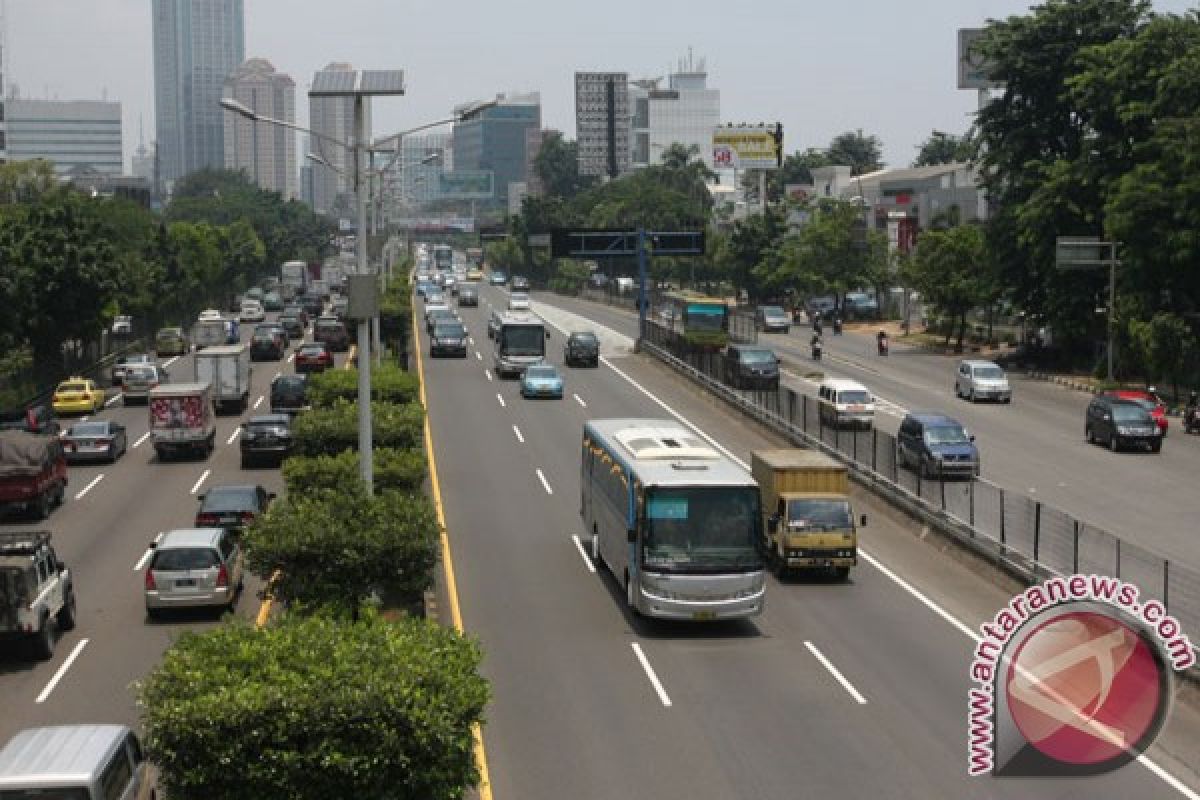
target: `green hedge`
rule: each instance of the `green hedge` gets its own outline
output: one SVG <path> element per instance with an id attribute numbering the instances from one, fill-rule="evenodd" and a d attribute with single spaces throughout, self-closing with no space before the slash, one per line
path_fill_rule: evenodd
<path id="1" fill-rule="evenodd" d="M 358 452 L 353 450 L 346 450 L 334 455 L 306 456 L 291 456 L 284 463 L 282 472 L 288 495 L 304 494 L 321 489 L 339 489 L 356 485 L 360 479 Z M 419 491 L 428 473 L 424 451 L 420 449 L 375 448 L 373 467 L 375 492 L 387 490 Z"/>
<path id="2" fill-rule="evenodd" d="M 371 395 L 373 401 L 397 404 L 407 404 L 416 402 L 419 396 L 420 380 L 415 374 L 404 371 L 394 364 L 372 365 L 371 374 Z M 308 381 L 308 399 L 314 408 L 331 408 L 340 400 L 352 403 L 358 399 L 358 369 L 335 369 L 312 375 Z"/>
<path id="3" fill-rule="evenodd" d="M 293 437 L 296 454 L 307 456 L 335 455 L 343 451 L 356 449 L 358 444 L 358 431 L 357 404 L 338 400 L 331 408 L 315 408 L 298 416 L 293 429 Z M 381 448 L 412 449 L 422 447 L 424 411 L 419 404 L 372 403 L 373 446 Z"/>

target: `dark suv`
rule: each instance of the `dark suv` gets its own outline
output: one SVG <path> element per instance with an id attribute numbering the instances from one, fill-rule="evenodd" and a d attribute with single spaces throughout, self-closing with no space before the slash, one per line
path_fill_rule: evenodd
<path id="1" fill-rule="evenodd" d="M 307 407 L 307 381 L 305 375 L 281 375 L 272 381 L 270 391 L 270 408 L 272 413 L 298 413 Z"/>
<path id="2" fill-rule="evenodd" d="M 272 331 L 264 330 L 255 332 L 250 342 L 250 357 L 252 361 L 267 360 L 279 360 L 283 358 L 285 348 L 283 338 Z"/>
<path id="3" fill-rule="evenodd" d="M 314 325 L 313 341 L 324 343 L 331 352 L 343 352 L 349 350 L 349 336 L 344 323 L 332 316 L 323 316 L 318 318 Z"/>
<path id="4" fill-rule="evenodd" d="M 931 412 L 909 412 L 903 420 L 897 435 L 897 458 L 899 466 L 916 470 L 920 476 L 927 478 L 965 477 L 969 479 L 980 474 L 980 456 L 972 435 L 956 420 L 943 414 Z"/>
<path id="5" fill-rule="evenodd" d="M 564 348 L 564 363 L 568 366 L 579 365 L 597 367 L 599 363 L 600 348 L 598 339 L 594 333 L 590 331 L 571 332 Z"/>
<path id="6" fill-rule="evenodd" d="M 1161 450 L 1162 434 L 1156 422 L 1148 410 L 1136 402 L 1109 396 L 1099 396 L 1092 400 L 1085 413 L 1085 438 L 1088 442 L 1106 444 L 1114 453 L 1123 447 L 1136 446 L 1157 453 Z"/>
<path id="7" fill-rule="evenodd" d="M 760 389 L 775 390 L 779 388 L 780 375 L 779 366 L 780 360 L 771 349 L 758 346 L 736 344 L 728 346 L 722 358 L 723 381 L 734 388 L 743 389 Z"/>

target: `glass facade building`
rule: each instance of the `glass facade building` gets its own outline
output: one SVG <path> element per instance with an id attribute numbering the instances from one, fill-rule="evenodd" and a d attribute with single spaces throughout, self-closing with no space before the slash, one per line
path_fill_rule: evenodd
<path id="1" fill-rule="evenodd" d="M 226 78 L 245 60 L 243 0 L 152 0 L 156 130 L 160 180 L 170 185 L 183 176 L 203 168 L 222 168 L 224 164 L 224 111 L 219 104 Z"/>
<path id="2" fill-rule="evenodd" d="M 494 200 L 507 204 L 508 184 L 527 180 L 527 136 L 530 129 L 541 130 L 540 95 L 534 94 L 504 97 L 497 106 L 488 108 L 466 120 L 456 123 L 453 130 L 453 147 L 454 169 L 467 171 L 488 170 L 494 173 Z"/>

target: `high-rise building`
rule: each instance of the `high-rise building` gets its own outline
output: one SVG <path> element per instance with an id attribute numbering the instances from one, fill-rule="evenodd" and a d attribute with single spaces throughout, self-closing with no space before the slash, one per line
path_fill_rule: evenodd
<path id="1" fill-rule="evenodd" d="M 10 162 L 43 159 L 53 162 L 56 174 L 63 176 L 73 173 L 88 172 L 119 176 L 123 170 L 121 106 L 115 102 L 72 101 L 68 102 L 26 99 L 11 97 L 6 101 L 5 112 L 7 131 L 7 157 Z"/>
<path id="2" fill-rule="evenodd" d="M 535 92 L 531 94 L 500 96 L 496 105 L 473 114 L 455 124 L 453 130 L 454 171 L 490 171 L 494 174 L 493 199 L 506 205 L 508 196 L 508 183 L 523 182 L 527 179 L 527 130 L 541 128 L 540 95 Z M 468 112 L 472 106 L 463 106 L 455 111 L 459 113 Z"/>
<path id="3" fill-rule="evenodd" d="M 576 136 L 580 174 L 584 175 L 616 177 L 629 172 L 631 139 L 630 103 L 631 98 L 627 72 L 575 72 Z"/>
<path id="4" fill-rule="evenodd" d="M 406 136 L 402 139 L 399 167 L 390 171 L 392 178 L 390 186 L 393 207 L 397 205 L 418 208 L 428 205 L 439 198 L 440 179 L 441 173 L 452 171 L 454 167 L 453 149 L 453 133 L 426 133 Z"/>
<path id="5" fill-rule="evenodd" d="M 225 115 L 224 146 L 224 164 L 227 169 L 242 170 L 261 188 L 278 192 L 287 200 L 297 198 L 296 151 L 296 132 L 292 129 L 270 123 L 251 120 L 237 114 L 229 113 Z M 269 60 L 252 58 L 242 63 L 225 81 L 225 95 L 262 116 L 295 124 L 295 84 L 290 76 L 277 72 Z"/>
<path id="6" fill-rule="evenodd" d="M 7 26 L 7 21 L 4 15 L 4 3 L 0 1 L 0 163 L 5 163 L 7 159 L 5 100 L 6 94 L 5 89 L 7 76 L 5 68 L 7 64 L 6 59 L 5 45 Z"/>
<path id="7" fill-rule="evenodd" d="M 337 209 L 346 211 L 349 217 L 353 218 L 353 203 L 346 198 L 353 192 L 353 154 L 343 147 L 316 136 L 309 137 L 307 153 L 312 153 L 327 163 L 313 162 L 313 207 L 318 213 L 331 214 Z M 354 99 L 350 97 L 309 97 L 309 129 L 318 134 L 341 142 L 350 143 L 354 135 Z M 347 63 L 331 63 L 319 72 L 353 72 L 353 66 Z M 369 140 L 371 125 L 371 105 L 368 97 L 365 101 L 366 131 Z M 319 80 L 314 76 L 314 85 Z"/>
<path id="8" fill-rule="evenodd" d="M 201 168 L 222 168 L 224 164 L 224 111 L 219 105 L 226 78 L 245 60 L 243 0 L 152 0 L 156 127 L 160 180 L 169 186 L 182 177 Z"/>
<path id="9" fill-rule="evenodd" d="M 673 144 L 696 147 L 698 156 L 712 170 L 712 132 L 720 123 L 720 90 L 707 88 L 707 75 L 703 58 L 695 61 L 690 56 L 680 62 L 678 71 L 667 76 L 667 88 L 660 88 L 661 78 L 633 81 L 629 89 L 632 114 L 632 163 L 638 167 L 660 162 L 665 150 Z"/>

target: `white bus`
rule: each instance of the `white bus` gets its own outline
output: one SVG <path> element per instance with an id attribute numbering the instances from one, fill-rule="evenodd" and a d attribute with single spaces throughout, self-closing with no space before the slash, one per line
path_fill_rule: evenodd
<path id="1" fill-rule="evenodd" d="M 528 366 L 541 362 L 545 359 L 546 341 L 549 337 L 542 319 L 529 312 L 500 312 L 499 324 L 494 336 L 494 366 L 498 377 L 520 376 Z"/>
<path id="2" fill-rule="evenodd" d="M 765 600 L 765 569 L 757 546 L 762 522 L 759 488 L 749 473 L 675 421 L 655 419 L 608 419 L 587 421 L 583 429 L 581 480 L 581 514 L 590 542 L 593 561 L 603 563 L 625 590 L 627 606 L 636 614 L 676 620 L 715 620 L 755 616 L 763 611 Z"/>

